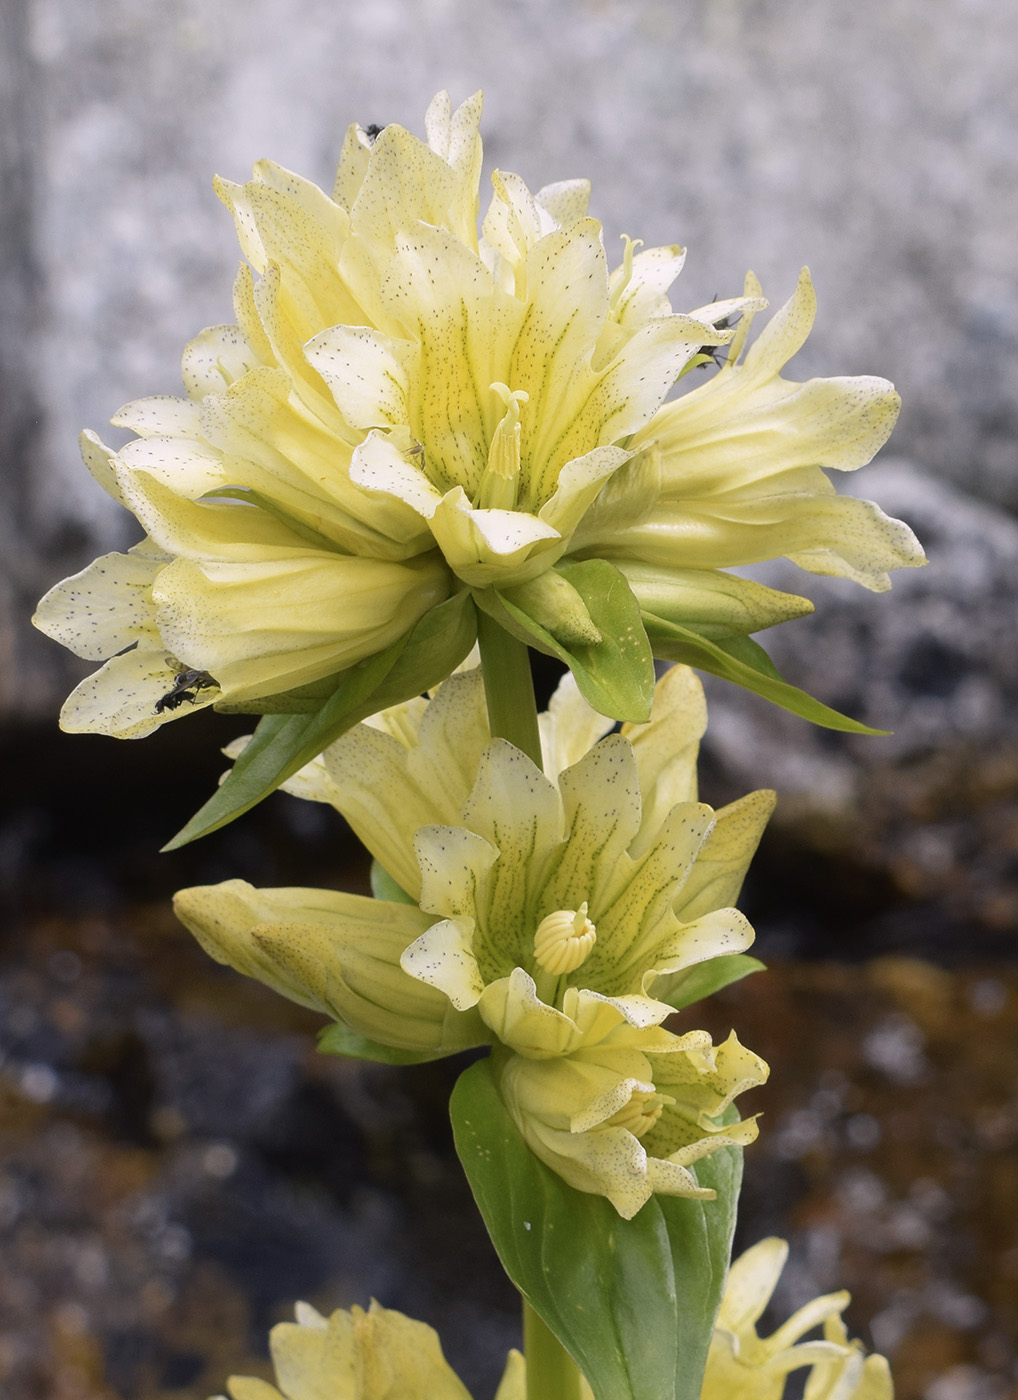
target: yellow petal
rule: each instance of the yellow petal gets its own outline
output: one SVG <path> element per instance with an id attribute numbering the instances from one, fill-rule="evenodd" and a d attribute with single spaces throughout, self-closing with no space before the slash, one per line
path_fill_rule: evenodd
<path id="1" fill-rule="evenodd" d="M 409 420 L 408 397 L 410 382 L 408 370 L 415 350 L 411 342 L 393 340 L 367 327 L 334 326 L 314 337 L 307 345 L 307 357 L 329 385 L 336 403 L 347 422 L 361 429 L 407 424 Z"/>
<path id="2" fill-rule="evenodd" d="M 448 594 L 445 568 L 428 555 L 406 564 L 294 550 L 243 562 L 176 560 L 160 572 L 154 590 L 160 631 L 174 653 L 212 673 L 230 698 L 239 700 L 263 696 L 324 677 L 388 646 Z"/>
<path id="3" fill-rule="evenodd" d="M 204 689 L 197 692 L 191 702 L 158 712 L 156 707 L 172 688 L 177 667 L 158 634 L 153 632 L 132 649 L 107 661 L 100 669 L 84 679 L 70 694 L 61 709 L 60 725 L 67 733 L 89 732 L 123 738 L 143 737 L 165 723 L 213 703 L 218 697 L 217 689 Z"/>
<path id="4" fill-rule="evenodd" d="M 477 1019 L 452 1016 L 447 998 L 400 969 L 399 957 L 427 925 L 428 918 L 414 906 L 313 889 L 257 889 L 235 879 L 220 885 L 183 890 L 175 898 L 176 913 L 211 956 L 262 982 L 292 1000 L 323 1013 L 382 1044 L 409 1050 L 448 1052 L 486 1039 Z"/>
<path id="5" fill-rule="evenodd" d="M 645 724 L 624 724 L 621 731 L 632 745 L 636 761 L 642 802 L 641 829 L 631 848 L 632 855 L 642 854 L 673 805 L 697 801 L 697 763 L 699 744 L 707 726 L 707 708 L 702 685 L 692 668 L 678 665 L 670 667 L 656 683 L 651 718 Z"/>
<path id="6" fill-rule="evenodd" d="M 478 1004 L 485 985 L 472 950 L 473 919 L 447 919 L 433 925 L 410 945 L 402 955 L 401 966 L 410 977 L 443 993 L 458 1011 L 468 1011 Z"/>
<path id="7" fill-rule="evenodd" d="M 421 906 L 430 912 L 455 917 L 473 915 L 487 883 L 489 873 L 499 856 L 499 850 L 473 831 L 461 827 L 425 826 L 415 833 L 413 842 L 421 872 Z"/>
<path id="8" fill-rule="evenodd" d="M 702 917 L 712 910 L 734 904 L 763 831 L 776 803 L 776 794 L 770 790 L 759 790 L 719 810 L 715 815 L 714 825 L 697 854 L 697 859 L 675 903 L 675 911 L 680 918 L 688 922 Z"/>
<path id="9" fill-rule="evenodd" d="M 105 554 L 78 573 L 54 586 L 41 600 L 32 620 L 34 626 L 81 657 L 92 660 L 105 660 L 131 645 L 150 641 L 154 650 L 164 650 L 155 627 L 155 605 L 152 599 L 152 583 L 169 558 L 157 551 L 139 552 Z"/>

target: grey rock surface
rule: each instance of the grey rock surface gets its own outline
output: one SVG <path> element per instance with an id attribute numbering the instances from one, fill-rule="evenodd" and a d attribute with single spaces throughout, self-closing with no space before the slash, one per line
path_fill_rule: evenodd
<path id="1" fill-rule="evenodd" d="M 890 594 L 870 594 L 841 580 L 811 577 L 784 562 L 755 572 L 769 584 L 810 596 L 817 606 L 814 615 L 758 636 L 785 677 L 834 707 L 874 727 L 894 731 L 887 737 L 849 736 L 820 729 L 728 685 L 710 681 L 709 748 L 738 782 L 776 787 L 783 795 L 809 794 L 815 806 L 836 808 L 855 798 L 862 775 L 872 769 L 911 762 L 939 750 L 974 750 L 1018 743 L 1018 521 L 903 459 L 887 458 L 840 483 L 855 495 L 878 500 L 888 513 L 908 521 L 924 545 L 930 562 L 925 567 L 895 572 Z"/>
<path id="2" fill-rule="evenodd" d="M 853 5 L 761 0 L 271 0 L 6 0 L 2 22 L 3 297 L 3 563 L 0 569 L 0 712 L 54 707 L 72 668 L 23 624 L 38 591 L 97 552 L 136 537 L 79 467 L 74 440 L 81 426 L 100 428 L 126 399 L 178 389 L 181 346 L 202 326 L 228 319 L 236 250 L 230 219 L 209 188 L 215 172 L 239 179 L 265 154 L 328 185 L 347 122 L 397 120 L 420 131 L 426 101 L 443 86 L 458 100 L 484 86 L 487 164 L 518 170 L 533 186 L 575 174 L 590 176 L 610 249 L 624 230 L 650 244 L 682 241 L 690 250 L 675 304 L 690 307 L 739 290 L 746 267 L 754 267 L 774 302 L 789 296 L 800 264 L 811 264 L 821 303 L 816 332 L 795 367 L 801 374 L 874 372 L 895 379 L 906 400 L 896 448 L 990 500 L 1017 504 L 1018 295 L 1013 229 L 1018 223 L 1018 11 L 995 0 L 865 0 Z"/>

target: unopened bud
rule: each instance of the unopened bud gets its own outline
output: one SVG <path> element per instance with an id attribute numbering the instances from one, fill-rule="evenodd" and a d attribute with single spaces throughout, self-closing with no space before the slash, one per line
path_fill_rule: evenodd
<path id="1" fill-rule="evenodd" d="M 547 569 L 532 580 L 504 590 L 505 597 L 548 631 L 558 641 L 564 645 L 597 645 L 602 639 L 602 634 L 595 625 L 581 595 L 565 577 L 553 569 Z"/>

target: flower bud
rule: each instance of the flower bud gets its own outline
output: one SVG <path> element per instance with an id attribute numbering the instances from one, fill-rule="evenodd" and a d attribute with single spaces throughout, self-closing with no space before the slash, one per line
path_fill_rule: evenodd
<path id="1" fill-rule="evenodd" d="M 563 576 L 553 569 L 548 569 L 530 581 L 504 590 L 505 597 L 525 612 L 564 645 L 595 645 L 602 640 L 601 633 L 594 624 L 583 598 Z"/>

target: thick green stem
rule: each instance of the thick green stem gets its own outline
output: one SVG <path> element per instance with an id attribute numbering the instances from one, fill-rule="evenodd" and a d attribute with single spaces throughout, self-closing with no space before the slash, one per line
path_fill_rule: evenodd
<path id="1" fill-rule="evenodd" d="M 506 739 L 524 752 L 540 767 L 542 760 L 539 725 L 527 646 L 504 630 L 490 617 L 479 610 L 478 636 L 490 728 L 493 737 Z M 527 1381 L 527 1400 L 588 1400 L 590 1393 L 576 1364 L 531 1306 L 523 1301 L 523 1326 Z"/>
<path id="2" fill-rule="evenodd" d="M 542 762 L 540 737 L 535 699 L 527 646 L 507 632 L 485 613 L 478 609 L 478 638 L 490 729 L 493 738 L 504 738 L 524 752 L 540 767 Z"/>
<path id="3" fill-rule="evenodd" d="M 578 1367 L 534 1309 L 524 1300 L 523 1311 L 523 1330 L 526 1365 L 526 1400 L 586 1400 L 590 1392 Z"/>

